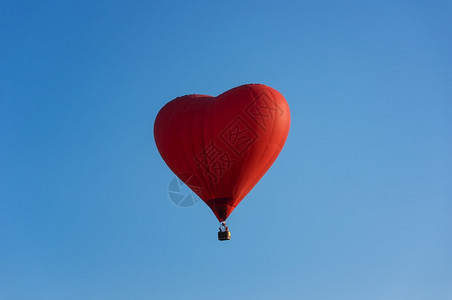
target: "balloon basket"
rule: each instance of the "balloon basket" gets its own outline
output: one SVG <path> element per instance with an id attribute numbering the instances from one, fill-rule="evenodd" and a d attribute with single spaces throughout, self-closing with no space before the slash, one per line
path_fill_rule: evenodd
<path id="1" fill-rule="evenodd" d="M 219 232 L 218 233 L 218 240 L 222 241 L 229 240 L 230 240 L 231 236 L 231 233 L 228 231 L 221 231 Z"/>

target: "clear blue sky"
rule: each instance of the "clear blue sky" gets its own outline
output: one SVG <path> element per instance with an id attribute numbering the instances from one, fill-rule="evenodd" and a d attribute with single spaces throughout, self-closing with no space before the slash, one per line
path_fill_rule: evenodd
<path id="1" fill-rule="evenodd" d="M 0 299 L 226 299 L 389 300 L 452 299 L 452 3 L 448 1 L 315 1 L 0 1 Z M 282 92 L 291 107 L 292 123 L 287 143 L 275 164 L 228 219 L 233 239 L 229 242 L 216 241 L 217 219 L 203 202 L 189 208 L 178 208 L 168 198 L 167 187 L 173 176 L 157 152 L 152 135 L 153 121 L 160 107 L 175 97 L 192 93 L 216 95 L 244 83 L 264 83 Z"/>

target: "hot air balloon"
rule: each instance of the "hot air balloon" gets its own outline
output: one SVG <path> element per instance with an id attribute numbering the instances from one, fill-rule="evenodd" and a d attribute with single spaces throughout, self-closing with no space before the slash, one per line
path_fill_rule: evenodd
<path id="1" fill-rule="evenodd" d="M 188 95 L 176 98 L 168 103 L 159 111 L 154 124 L 154 137 L 159 152 L 163 159 L 176 176 L 180 179 L 210 207 L 220 223 L 219 240 L 230 240 L 230 233 L 225 222 L 231 213 L 268 170 L 276 159 L 283 147 L 289 132 L 290 122 L 290 113 L 288 105 L 282 94 L 270 87 L 260 84 L 248 84 L 231 89 L 216 97 L 204 95 Z"/>

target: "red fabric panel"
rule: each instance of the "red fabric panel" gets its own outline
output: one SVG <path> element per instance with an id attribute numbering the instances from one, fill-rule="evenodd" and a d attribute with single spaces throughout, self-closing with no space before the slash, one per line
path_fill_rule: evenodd
<path id="1" fill-rule="evenodd" d="M 234 88 L 216 97 L 201 95 L 189 95 L 176 98 L 165 105 L 157 115 L 154 126 L 154 136 L 157 147 L 162 157 L 171 170 L 195 192 L 212 210 L 220 222 L 225 220 L 271 166 L 280 152 L 288 135 L 290 124 L 290 112 L 287 102 L 279 92 L 267 86 L 259 84 L 249 84 Z"/>

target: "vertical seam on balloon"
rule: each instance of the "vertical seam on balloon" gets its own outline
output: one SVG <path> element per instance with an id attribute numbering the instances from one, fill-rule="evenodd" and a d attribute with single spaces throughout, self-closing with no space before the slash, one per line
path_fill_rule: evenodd
<path id="1" fill-rule="evenodd" d="M 270 134 L 268 137 L 267 143 L 265 143 L 265 147 L 263 152 L 262 152 L 258 161 L 261 161 L 266 152 L 267 152 L 269 144 L 268 142 L 273 135 L 274 130 L 276 122 L 272 122 L 272 126 Z M 262 167 L 259 173 L 258 172 L 259 176 L 256 178 L 255 179 L 253 187 L 256 185 L 265 174 L 268 169 L 266 168 L 268 164 L 268 161 L 263 168 Z M 266 86 L 264 86 L 265 90 L 269 92 L 273 101 L 275 101 L 272 93 L 268 90 Z M 252 92 L 253 94 L 254 96 L 254 92 Z"/>
<path id="2" fill-rule="evenodd" d="M 235 208 L 246 196 L 251 190 L 251 189 L 244 195 L 241 194 L 243 193 L 238 194 L 233 204 Z M 255 101 L 256 97 L 255 99 L 256 93 L 255 95 L 254 90 L 247 85 L 245 85 L 246 89 L 249 91 L 253 98 L 253 101 Z M 246 160 L 249 158 L 252 152 L 252 147 L 251 147 L 246 155 L 246 159 L 245 157 L 242 159 Z M 239 178 L 241 178 L 243 174 L 244 170 L 245 169 L 241 169 L 240 171 Z M 254 183 L 253 187 L 255 185 Z"/>
<path id="3" fill-rule="evenodd" d="M 187 161 L 188 165 L 188 166 L 191 170 L 192 164 L 191 160 L 188 160 L 187 158 L 187 154 L 188 152 L 186 147 L 190 145 L 185 145 L 185 143 L 182 143 L 183 155 L 184 153 L 183 158 Z M 190 101 L 188 105 L 185 108 L 183 112 L 183 114 L 186 114 L 190 107 L 191 107 L 192 103 L 192 101 Z M 180 136 L 182 131 L 178 133 L 180 138 L 179 140 L 183 140 L 183 137 Z M 191 133 L 191 130 L 190 131 Z"/>
<path id="4" fill-rule="evenodd" d="M 201 126 L 202 136 L 201 142 L 202 140 L 202 150 L 200 151 L 205 151 L 206 147 L 205 139 L 206 141 L 205 134 L 206 134 L 205 129 L 205 124 L 206 108 L 205 108 L 203 109 L 202 110 L 202 122 Z M 208 177 L 203 178 L 203 183 L 204 189 L 211 190 L 211 185 L 208 179 Z M 207 166 L 207 159 L 206 155 L 201 155 L 201 157 L 203 160 L 203 164 L 206 164 Z M 209 195 L 208 197 L 210 198 L 210 193 L 204 191 L 202 192 L 206 192 L 206 195 Z M 207 198 L 204 200 L 209 201 L 212 199 L 208 199 Z M 215 206 L 214 209 L 214 213 L 216 216 L 215 210 Z M 208 105 L 210 104 L 209 102 Z"/>
<path id="5" fill-rule="evenodd" d="M 190 126 L 191 137 L 190 142 L 191 140 L 191 149 L 192 149 L 191 153 L 196 156 L 196 150 L 193 141 L 193 128 L 194 118 L 192 118 Z M 191 172 L 194 174 L 196 173 L 194 172 L 196 169 L 196 165 L 195 158 L 193 157 L 189 159 L 188 159 L 186 155 L 185 158 L 189 161 L 189 165 L 193 171 Z M 188 106 L 187 110 L 190 107 L 196 102 L 192 100 Z"/>
<path id="6" fill-rule="evenodd" d="M 213 99 L 212 100 L 214 101 L 210 101 L 209 106 L 208 106 L 210 114 L 213 116 L 215 116 L 215 107 L 217 103 L 217 98 L 215 98 L 219 96 L 217 96 Z M 211 184 L 211 191 L 214 195 L 218 196 L 218 190 L 222 190 L 217 188 L 219 183 L 218 181 L 216 185 Z M 210 129 L 213 131 L 211 132 L 216 132 L 213 130 L 214 126 L 215 118 L 211 118 L 211 120 Z M 213 205 L 215 210 L 215 214 L 217 217 L 218 219 L 217 212 L 216 201 L 213 201 Z M 217 179 L 219 180 L 223 180 L 223 176 L 220 176 L 221 177 Z M 216 136 L 214 136 L 213 134 L 210 136 L 213 136 L 213 141 L 215 140 Z"/>
<path id="7" fill-rule="evenodd" d="M 196 158 L 197 153 L 196 151 L 195 144 L 193 143 L 194 125 L 196 120 L 197 119 L 193 118 L 190 121 L 190 128 L 189 132 L 191 132 L 191 145 L 189 145 L 192 151 L 191 152 L 187 151 L 184 151 L 184 157 L 188 164 L 191 173 L 195 174 L 197 169 L 196 161 L 195 156 Z M 191 108 L 192 108 L 198 104 L 199 99 L 193 100 L 195 99 L 189 99 L 191 100 L 189 104 L 186 108 L 185 112 Z M 187 156 L 187 153 L 192 153 L 195 157 L 191 157 Z M 197 179 L 202 180 L 202 177 Z M 184 146 L 184 150 L 186 149 Z M 201 195 L 200 198 L 202 199 Z"/>
<path id="8" fill-rule="evenodd" d="M 235 198 L 234 203 L 233 201 L 233 205 L 235 208 L 238 204 L 246 195 L 242 197 L 241 198 L 241 194 L 238 194 Z M 243 167 L 240 171 L 238 178 L 238 182 L 241 179 L 244 171 L 244 169 Z M 242 158 L 245 162 L 249 157 L 251 152 L 249 150 L 246 155 Z M 249 88 L 246 84 L 245 86 L 246 88 L 254 98 L 254 94 L 251 88 Z M 238 184 L 236 184 L 234 188 L 235 190 L 233 194 L 234 195 L 236 195 L 236 192 L 238 188 Z"/>
<path id="9" fill-rule="evenodd" d="M 214 100 L 215 101 L 210 101 L 209 106 L 210 113 L 212 116 L 216 116 L 215 112 L 215 108 L 217 103 L 216 100 L 217 102 L 216 96 Z M 224 177 L 225 176 L 219 176 L 221 177 L 216 180 L 218 180 L 217 183 L 215 186 L 212 186 L 212 192 L 216 195 L 218 195 L 218 190 L 222 190 L 217 187 L 220 185 L 220 182 L 218 182 L 219 181 L 224 182 L 222 181 Z M 214 132 L 216 132 L 212 129 L 214 129 L 215 118 L 210 118 L 211 121 L 210 126 L 209 128 Z M 213 141 L 218 137 L 216 136 L 214 136 Z M 213 137 L 213 134 L 212 135 Z"/>
<path id="10" fill-rule="evenodd" d="M 201 115 L 202 113 L 201 120 L 201 127 L 200 129 L 202 133 L 202 137 L 201 142 L 202 140 L 202 146 L 200 156 L 203 161 L 202 162 L 203 165 L 207 164 L 207 158 L 205 154 L 204 156 L 205 146 L 206 148 L 205 139 L 204 133 L 205 134 L 204 130 L 205 126 L 205 109 L 201 109 Z M 208 195 L 210 189 L 209 180 L 204 176 L 203 175 L 201 179 L 203 183 L 203 193 L 205 193 L 205 195 Z M 207 99 L 203 99 L 203 101 L 208 101 Z M 203 104 L 201 108 L 205 107 Z M 207 200 L 209 199 L 204 199 Z"/>
<path id="11" fill-rule="evenodd" d="M 257 184 L 260 180 L 266 173 L 271 167 L 279 154 L 279 151 L 278 153 L 274 159 L 273 158 L 269 161 L 267 161 L 267 163 L 263 168 L 259 174 L 258 179 L 256 183 Z M 273 122 L 273 124 L 270 137 L 271 136 L 273 136 L 275 125 L 276 122 Z M 262 155 L 267 152 L 270 143 L 267 143 L 265 149 L 265 151 Z M 273 100 L 275 99 L 271 90 L 269 90 L 270 93 Z M 282 147 L 280 147 L 281 149 L 282 151 Z M 276 106 L 276 103 L 275 104 Z"/>

